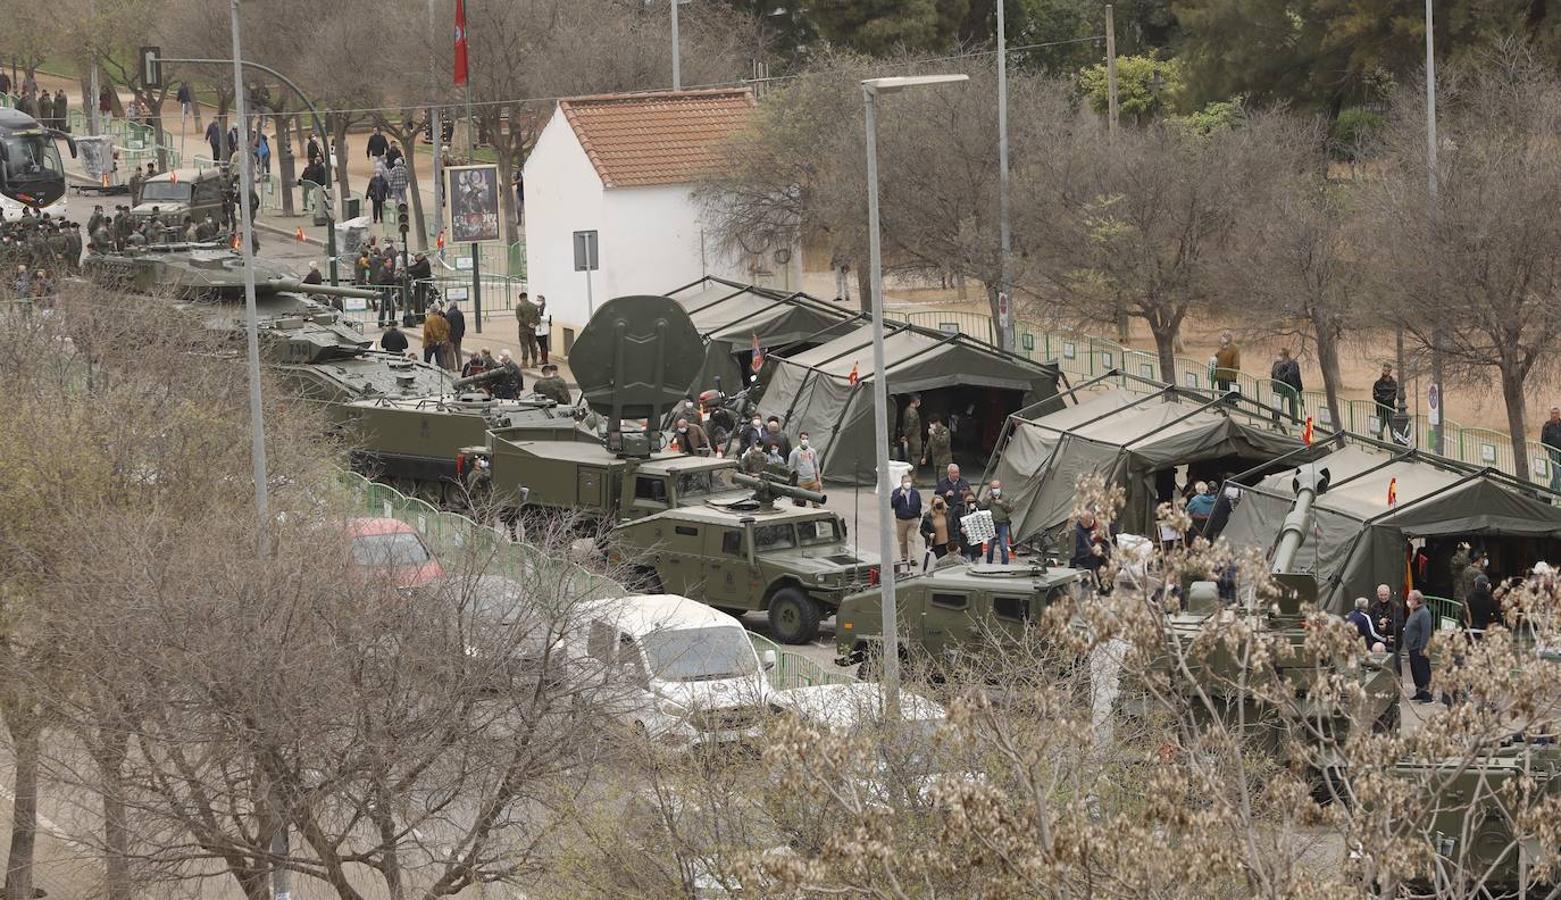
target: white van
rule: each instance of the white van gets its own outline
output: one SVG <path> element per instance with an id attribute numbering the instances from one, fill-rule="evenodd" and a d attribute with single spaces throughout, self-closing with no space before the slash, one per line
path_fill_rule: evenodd
<path id="1" fill-rule="evenodd" d="M 734 741 L 756 736 L 773 707 L 771 690 L 765 672 L 776 664 L 774 651 L 767 651 L 762 662 L 738 619 L 680 595 L 635 595 L 598 602 L 583 610 L 569 652 L 587 669 L 618 676 L 621 687 L 609 705 L 613 715 L 657 741 L 675 746 Z"/>

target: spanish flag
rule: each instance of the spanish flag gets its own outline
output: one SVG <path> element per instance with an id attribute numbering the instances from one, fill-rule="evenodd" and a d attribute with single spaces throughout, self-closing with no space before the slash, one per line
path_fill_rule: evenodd
<path id="1" fill-rule="evenodd" d="M 1313 417 L 1307 416 L 1304 422 L 1301 435 L 1304 444 L 1309 446 L 1313 443 L 1314 431 Z"/>
<path id="2" fill-rule="evenodd" d="M 854 387 L 858 385 L 860 379 L 858 367 L 857 363 L 854 362 L 848 377 L 848 381 L 851 387 Z"/>
<path id="3" fill-rule="evenodd" d="M 1390 479 L 1387 492 L 1387 503 L 1390 508 L 1396 506 L 1397 500 L 1397 482 L 1396 477 Z"/>
<path id="4" fill-rule="evenodd" d="M 756 332 L 753 332 L 751 342 L 751 371 L 755 374 L 759 374 L 764 364 L 764 354 L 757 336 Z"/>

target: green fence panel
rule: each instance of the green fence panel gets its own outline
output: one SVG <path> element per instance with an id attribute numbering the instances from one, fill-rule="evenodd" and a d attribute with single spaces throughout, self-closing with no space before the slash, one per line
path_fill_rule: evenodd
<path id="1" fill-rule="evenodd" d="M 1452 628 L 1461 628 L 1463 621 L 1463 604 L 1459 601 L 1452 599 L 1426 595 L 1425 599 L 1428 607 L 1439 623 L 1439 628 L 1445 629 Z"/>

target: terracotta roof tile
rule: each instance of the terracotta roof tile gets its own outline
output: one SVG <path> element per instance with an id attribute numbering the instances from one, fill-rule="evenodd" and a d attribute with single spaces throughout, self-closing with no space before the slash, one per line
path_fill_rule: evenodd
<path id="1" fill-rule="evenodd" d="M 745 127 L 756 104 L 749 89 L 715 89 L 690 91 L 603 95 L 559 100 L 558 111 L 565 116 L 606 187 L 618 187 L 687 183 L 716 168 L 720 162 L 719 143 Z"/>

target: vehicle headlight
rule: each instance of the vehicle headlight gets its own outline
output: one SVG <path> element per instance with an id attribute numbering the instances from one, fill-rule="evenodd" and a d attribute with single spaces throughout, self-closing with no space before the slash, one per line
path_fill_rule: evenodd
<path id="1" fill-rule="evenodd" d="M 674 718 L 681 718 L 685 716 L 687 711 L 682 705 L 674 701 L 667 699 L 663 699 L 657 702 L 657 709 L 664 715 Z"/>

